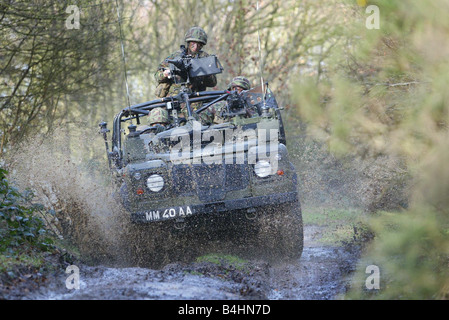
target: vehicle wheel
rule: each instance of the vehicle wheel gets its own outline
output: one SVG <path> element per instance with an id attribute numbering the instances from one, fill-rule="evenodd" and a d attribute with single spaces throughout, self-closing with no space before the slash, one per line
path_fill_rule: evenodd
<path id="1" fill-rule="evenodd" d="M 166 237 L 168 233 L 162 229 L 156 229 L 153 225 L 139 224 L 131 224 L 128 233 L 127 241 L 129 246 L 129 258 L 128 258 L 133 266 L 142 267 L 159 268 L 168 262 L 166 243 L 167 243 L 164 239 L 168 241 Z"/>
<path id="2" fill-rule="evenodd" d="M 165 225 L 156 223 L 157 224 L 132 224 L 127 242 L 131 245 L 129 252 L 130 256 L 130 260 L 133 266 L 156 268 L 161 268 L 169 263 L 178 262 L 190 262 L 196 257 L 198 252 L 201 248 L 201 243 L 193 245 L 197 239 L 193 238 L 190 234 L 184 234 L 173 231 L 173 226 L 169 224 Z"/>
<path id="3" fill-rule="evenodd" d="M 298 260 L 301 256 L 303 248 L 303 226 L 301 209 L 299 201 L 266 208 L 259 221 L 259 233 L 256 235 L 258 248 L 264 258 L 271 262 L 281 262 Z"/>

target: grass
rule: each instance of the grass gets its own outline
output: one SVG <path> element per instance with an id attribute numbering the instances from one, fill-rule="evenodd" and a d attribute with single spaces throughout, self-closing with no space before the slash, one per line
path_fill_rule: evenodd
<path id="1" fill-rule="evenodd" d="M 312 207 L 308 208 L 303 208 L 303 220 L 305 224 L 319 225 L 323 226 L 324 225 L 337 225 L 359 219 L 363 214 L 362 210 L 351 209 L 327 208 L 323 207 Z"/>
<path id="2" fill-rule="evenodd" d="M 196 258 L 195 263 L 205 263 L 214 265 L 216 267 L 202 267 L 196 268 L 185 273 L 192 275 L 205 276 L 215 276 L 223 280 L 231 277 L 234 272 L 238 272 L 249 273 L 249 262 L 237 256 L 227 254 L 215 253 L 211 253 Z"/>
<path id="3" fill-rule="evenodd" d="M 198 257 L 195 262 L 207 262 L 219 265 L 229 265 L 233 266 L 236 270 L 243 270 L 248 263 L 249 262 L 245 260 L 236 256 L 230 255 L 218 254 L 214 253 Z"/>
<path id="4" fill-rule="evenodd" d="M 17 269 L 25 266 L 33 268 L 39 268 L 43 266 L 45 262 L 42 256 L 38 255 L 34 255 L 32 256 L 28 254 L 24 253 L 20 253 L 15 255 L 10 256 L 4 255 L 0 255 L 0 273 L 10 273 Z"/>
<path id="5" fill-rule="evenodd" d="M 356 209 L 333 208 L 321 207 L 312 207 L 308 208 L 303 208 L 303 221 L 305 226 L 317 226 L 324 230 L 317 241 L 325 245 L 340 245 L 351 242 L 363 236 L 366 229 L 365 224 L 365 217 L 363 211 Z"/>

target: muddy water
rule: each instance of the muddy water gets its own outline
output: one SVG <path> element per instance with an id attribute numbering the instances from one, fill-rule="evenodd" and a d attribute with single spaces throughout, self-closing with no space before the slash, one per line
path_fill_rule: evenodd
<path id="1" fill-rule="evenodd" d="M 176 270 L 169 270 L 174 266 L 169 266 L 161 270 L 156 270 L 141 268 L 110 268 L 102 266 L 96 267 L 83 266 L 80 275 L 80 288 L 69 290 L 65 288 L 65 281 L 64 277 L 59 278 L 60 283 L 53 283 L 51 287 L 45 289 L 40 292 L 29 297 L 31 299 L 127 299 L 131 300 L 148 299 L 206 299 L 210 298 L 215 299 L 239 299 L 238 288 L 231 282 L 225 282 L 217 277 L 216 279 L 192 274 L 186 274 L 181 266 L 176 266 Z"/>
<path id="2" fill-rule="evenodd" d="M 35 292 L 24 297 L 24 299 L 45 299 L 66 300 L 99 299 L 103 300 L 114 299 L 139 300 L 143 299 L 160 300 L 238 300 L 245 299 L 288 300 L 321 300 L 338 299 L 345 291 L 349 283 L 348 275 L 354 270 L 358 255 L 342 247 L 329 247 L 317 245 L 311 237 L 312 230 L 315 235 L 317 229 L 305 227 L 305 247 L 301 259 L 292 263 L 273 265 L 263 261 L 251 261 L 242 269 L 227 265 L 207 262 L 179 263 L 175 262 L 167 265 L 160 269 L 107 267 L 103 265 L 93 266 L 80 266 L 79 289 L 66 289 L 67 274 L 61 274 Z"/>
<path id="3" fill-rule="evenodd" d="M 352 254 L 339 247 L 310 247 L 305 249 L 303 256 L 298 263 L 274 267 L 270 269 L 272 290 L 268 296 L 269 299 L 296 300 L 328 300 L 341 298 L 344 294 L 349 285 L 349 274 L 354 271 L 356 259 Z"/>

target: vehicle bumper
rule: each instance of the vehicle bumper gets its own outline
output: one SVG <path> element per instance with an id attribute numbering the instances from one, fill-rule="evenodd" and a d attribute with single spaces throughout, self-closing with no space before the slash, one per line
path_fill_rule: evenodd
<path id="1" fill-rule="evenodd" d="M 272 205 L 276 205 L 284 203 L 294 202 L 298 202 L 298 192 L 294 192 L 280 193 L 254 197 L 238 199 L 202 204 L 197 204 L 185 206 L 166 208 L 152 208 L 148 211 L 136 212 L 131 213 L 131 221 L 135 223 L 148 223 L 167 220 L 181 220 L 190 216 L 230 211 L 261 207 Z M 171 212 L 176 213 L 176 215 L 172 215 Z M 182 211 L 182 215 L 179 214 L 180 210 Z"/>

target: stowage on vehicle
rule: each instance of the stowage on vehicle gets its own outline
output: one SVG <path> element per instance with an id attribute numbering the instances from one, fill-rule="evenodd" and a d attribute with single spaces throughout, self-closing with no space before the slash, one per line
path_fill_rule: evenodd
<path id="1" fill-rule="evenodd" d="M 279 107 L 272 91 L 265 84 L 239 93 L 232 90 L 191 92 L 184 87 L 179 94 L 158 99 L 125 108 L 116 115 L 112 127 L 112 138 L 109 150 L 108 130 L 106 122 L 100 124 L 106 143 L 109 164 L 117 185 L 120 202 L 129 214 L 130 220 L 145 232 L 145 226 L 156 226 L 178 232 L 212 232 L 223 230 L 247 240 L 267 255 L 297 260 L 301 255 L 303 244 L 303 232 L 301 212 L 298 196 L 296 170 L 290 161 L 286 146 L 285 132 Z M 206 123 L 200 114 L 205 111 L 215 116 L 213 121 Z M 201 75 L 207 74 L 207 67 L 201 68 L 201 61 L 196 61 L 195 70 L 201 70 Z M 164 123 L 147 120 L 156 111 Z M 207 57 L 207 65 L 211 65 L 211 57 Z"/>

